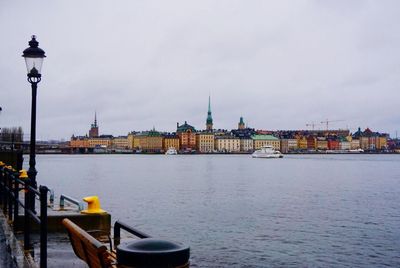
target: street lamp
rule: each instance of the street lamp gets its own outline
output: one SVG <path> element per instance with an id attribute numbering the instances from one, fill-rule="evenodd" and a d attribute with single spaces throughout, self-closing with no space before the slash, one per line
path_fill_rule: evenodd
<path id="1" fill-rule="evenodd" d="M 38 47 L 38 43 L 34 34 L 31 41 L 29 41 L 29 47 L 23 51 L 23 55 L 22 55 L 25 59 L 27 70 L 27 80 L 31 83 L 32 91 L 31 121 L 30 149 L 30 154 L 28 175 L 30 179 L 31 186 L 37 190 L 37 186 L 36 177 L 37 172 L 35 168 L 36 161 L 35 160 L 36 134 L 36 107 L 37 85 L 41 80 L 41 69 L 43 60 L 46 56 L 44 51 Z M 34 207 L 34 197 L 33 199 L 33 209 Z"/>

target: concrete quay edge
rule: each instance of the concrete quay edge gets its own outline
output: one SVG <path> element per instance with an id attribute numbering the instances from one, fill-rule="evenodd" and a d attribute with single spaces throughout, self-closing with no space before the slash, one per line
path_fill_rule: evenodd
<path id="1" fill-rule="evenodd" d="M 5 252 L 2 254 L 10 254 L 13 261 L 18 268 L 37 268 L 38 266 L 30 255 L 31 254 L 25 254 L 22 244 L 18 240 L 15 235 L 6 218 L 2 212 L 0 212 L 0 232 L 3 232 L 6 240 L 7 250 L 10 252 Z"/>

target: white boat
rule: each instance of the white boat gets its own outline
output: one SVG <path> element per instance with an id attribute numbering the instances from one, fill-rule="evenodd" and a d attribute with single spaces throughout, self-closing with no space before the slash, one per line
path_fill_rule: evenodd
<path id="1" fill-rule="evenodd" d="M 165 155 L 177 155 L 177 150 L 173 147 L 168 147 L 170 148 L 166 151 Z"/>
<path id="2" fill-rule="evenodd" d="M 261 149 L 255 151 L 252 155 L 253 158 L 282 158 L 283 156 L 283 154 L 279 151 L 274 149 L 273 146 L 262 146 Z"/>
<path id="3" fill-rule="evenodd" d="M 353 149 L 347 151 L 350 153 L 362 153 L 365 151 L 363 149 L 359 148 L 357 149 Z"/>

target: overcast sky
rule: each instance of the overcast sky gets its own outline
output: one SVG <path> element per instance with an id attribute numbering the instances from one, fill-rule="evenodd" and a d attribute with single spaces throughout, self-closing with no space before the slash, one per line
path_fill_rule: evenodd
<path id="1" fill-rule="evenodd" d="M 318 122 L 325 120 L 344 120 L 330 123 L 331 128 L 350 128 L 353 132 L 358 126 L 394 135 L 400 128 L 399 106 L 400 102 L 400 1 L 375 0 L 289 1 L 212 0 L 208 1 L 98 1 L 0 1 L 1 54 L 0 69 L 1 107 L 0 126 L 22 126 L 27 135 L 30 129 L 30 85 L 26 80 L 26 69 L 22 54 L 32 34 L 36 34 L 39 45 L 47 54 L 42 70 L 43 80 L 38 86 L 37 139 L 69 139 L 72 134 L 82 135 L 87 133 L 96 110 L 101 134 L 126 135 L 129 131 L 155 129 L 165 131 L 175 131 L 177 122 L 187 121 L 197 129 L 204 129 L 207 113 L 208 97 L 211 93 L 212 110 L 215 128 L 236 128 L 241 114 L 249 126 L 258 129 L 305 129 L 307 123 L 316 122 L 316 128 L 326 128 Z"/>

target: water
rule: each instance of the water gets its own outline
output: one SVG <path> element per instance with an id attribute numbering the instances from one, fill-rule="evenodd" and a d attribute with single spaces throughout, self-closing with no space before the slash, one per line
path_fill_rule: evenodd
<path id="1" fill-rule="evenodd" d="M 191 267 L 339 267 L 400 267 L 400 155 L 289 155 L 282 159 L 253 159 L 247 155 L 192 155 L 182 156 L 146 155 L 41 155 L 37 157 L 38 182 L 55 189 L 58 196 L 62 193 L 78 198 L 91 195 L 99 195 L 103 208 L 112 213 L 113 221 L 121 219 L 149 234 L 185 243 L 191 246 Z"/>

